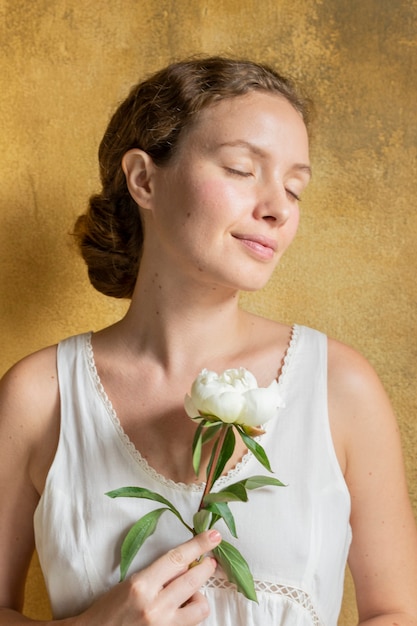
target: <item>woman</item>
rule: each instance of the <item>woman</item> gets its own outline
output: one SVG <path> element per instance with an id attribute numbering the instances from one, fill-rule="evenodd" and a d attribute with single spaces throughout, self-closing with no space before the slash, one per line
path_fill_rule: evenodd
<path id="1" fill-rule="evenodd" d="M 388 399 L 369 364 L 351 349 L 309 328 L 279 324 L 240 310 L 237 292 L 262 288 L 297 232 L 299 199 L 310 178 L 306 106 L 291 84 L 268 68 L 247 62 L 215 58 L 173 64 L 134 88 L 112 118 L 99 150 L 103 192 L 91 199 L 89 211 L 77 221 L 76 233 L 94 286 L 107 295 L 132 298 L 126 317 L 100 332 L 74 337 L 22 360 L 4 377 L 1 393 L 1 473 L 0 624 L 30 624 L 20 613 L 25 574 L 36 541 L 56 620 L 80 626 L 205 624 L 209 625 L 336 624 L 341 601 L 344 569 L 347 556 L 355 583 L 361 624 L 417 624 L 417 535 L 406 487 L 397 426 Z M 261 441 L 285 489 L 258 489 L 247 504 L 234 506 L 240 548 L 251 568 L 258 594 L 258 605 L 238 594 L 209 556 L 189 570 L 188 565 L 215 547 L 222 538 L 213 530 L 191 539 L 173 517 L 162 517 L 157 532 L 139 551 L 127 580 L 117 585 L 121 539 L 131 524 L 153 507 L 147 500 L 106 499 L 107 491 L 133 484 L 160 492 L 191 518 L 201 497 L 207 454 L 202 458 L 201 475 L 194 477 L 190 451 L 196 426 L 185 414 L 182 400 L 202 368 L 218 371 L 245 366 L 264 387 L 277 377 L 285 405 L 268 425 Z M 218 483 L 224 485 L 257 472 L 255 458 L 240 443 Z"/>

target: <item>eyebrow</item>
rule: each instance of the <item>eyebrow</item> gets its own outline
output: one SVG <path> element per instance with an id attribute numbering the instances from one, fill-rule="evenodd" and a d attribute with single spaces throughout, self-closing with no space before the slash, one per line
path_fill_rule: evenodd
<path id="1" fill-rule="evenodd" d="M 268 154 L 261 148 L 255 145 L 250 142 L 243 140 L 235 140 L 237 141 L 224 142 L 219 144 L 218 148 L 229 147 L 238 147 L 245 148 L 251 152 L 259 156 L 264 157 Z M 296 170 L 308 174 L 311 178 L 312 174 L 312 169 L 310 165 L 301 163 L 297 163 L 291 168 Z"/>

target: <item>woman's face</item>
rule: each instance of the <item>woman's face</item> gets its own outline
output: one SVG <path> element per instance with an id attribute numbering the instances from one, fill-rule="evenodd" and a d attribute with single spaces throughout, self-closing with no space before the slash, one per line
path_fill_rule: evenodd
<path id="1" fill-rule="evenodd" d="M 182 139 L 177 153 L 169 165 L 155 169 L 153 208 L 144 212 L 146 238 L 143 255 L 151 255 L 152 266 L 181 274 L 214 286 L 222 286 L 245 290 L 253 290 L 263 287 L 296 234 L 299 218 L 299 198 L 310 178 L 308 139 L 306 128 L 300 114 L 282 97 L 264 92 L 254 91 L 245 95 L 221 101 L 203 110 L 195 123 Z"/>

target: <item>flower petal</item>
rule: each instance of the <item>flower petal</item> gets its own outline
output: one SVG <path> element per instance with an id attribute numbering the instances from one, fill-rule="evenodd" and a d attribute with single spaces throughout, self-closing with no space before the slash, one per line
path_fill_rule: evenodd
<path id="1" fill-rule="evenodd" d="M 203 370 L 197 377 L 193 383 L 191 389 L 191 397 L 194 404 L 199 410 L 204 410 L 204 406 L 206 399 L 221 392 L 230 390 L 230 388 L 228 384 L 219 380 L 219 376 L 214 372 L 207 370 Z"/>
<path id="2" fill-rule="evenodd" d="M 191 397 L 187 394 L 186 395 L 184 399 L 184 407 L 187 414 L 191 419 L 195 418 L 199 415 L 199 411 L 198 410 L 194 404 Z"/>
<path id="3" fill-rule="evenodd" d="M 239 423 L 251 426 L 258 426 L 265 423 L 277 415 L 278 408 L 283 406 L 283 402 L 279 390 L 278 383 L 274 380 L 269 387 L 265 388 L 252 389 L 244 393 L 245 407 L 238 421 Z"/>
<path id="4" fill-rule="evenodd" d="M 215 416 L 221 421 L 228 423 L 233 423 L 238 419 L 244 407 L 245 403 L 243 395 L 232 391 L 233 392 L 226 392 L 214 395 L 204 401 L 204 413 Z"/>
<path id="5" fill-rule="evenodd" d="M 237 369 L 231 369 L 225 370 L 218 380 L 228 385 L 232 388 L 237 392 L 243 392 L 249 389 L 257 388 L 258 387 L 256 378 L 251 372 L 242 367 Z"/>

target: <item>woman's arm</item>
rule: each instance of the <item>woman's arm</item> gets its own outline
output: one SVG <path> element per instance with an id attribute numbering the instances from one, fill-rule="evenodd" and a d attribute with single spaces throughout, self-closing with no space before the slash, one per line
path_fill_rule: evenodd
<path id="1" fill-rule="evenodd" d="M 56 369 L 56 348 L 49 348 L 23 360 L 8 372 L 0 384 L 0 439 L 1 443 L 0 472 L 0 626 L 22 626 L 36 622 L 21 615 L 23 602 L 25 579 L 34 547 L 33 515 L 43 488 L 48 470 L 54 456 L 59 436 L 59 396 Z M 118 623 L 127 626 L 196 626 L 208 615 L 209 609 L 206 599 L 198 590 L 214 572 L 216 565 L 214 559 L 204 558 L 198 566 L 189 569 L 189 564 L 211 550 L 221 542 L 218 531 L 209 531 L 196 537 L 164 555 L 147 568 L 110 590 L 79 616 L 58 621 L 42 622 L 50 626 L 56 623 L 72 626 L 113 626 Z"/>
<path id="2" fill-rule="evenodd" d="M 394 626 L 417 625 L 417 535 L 416 526 L 408 495 L 398 427 L 388 398 L 377 376 L 367 361 L 353 350 L 334 341 L 329 341 L 329 400 L 330 416 L 334 439 L 343 465 L 352 503 L 351 520 L 353 539 L 349 556 L 349 565 L 354 579 L 360 623 L 375 626 Z"/>
<path id="3" fill-rule="evenodd" d="M 55 361 L 55 348 L 49 348 L 23 360 L 12 368 L 4 377 L 0 383 L 0 439 L 1 443 L 0 468 L 0 606 L 6 606 L 20 611 L 23 601 L 25 579 L 34 547 L 33 515 L 39 499 L 39 487 L 47 472 L 47 464 L 51 462 L 57 443 L 59 423 L 58 390 Z"/>

